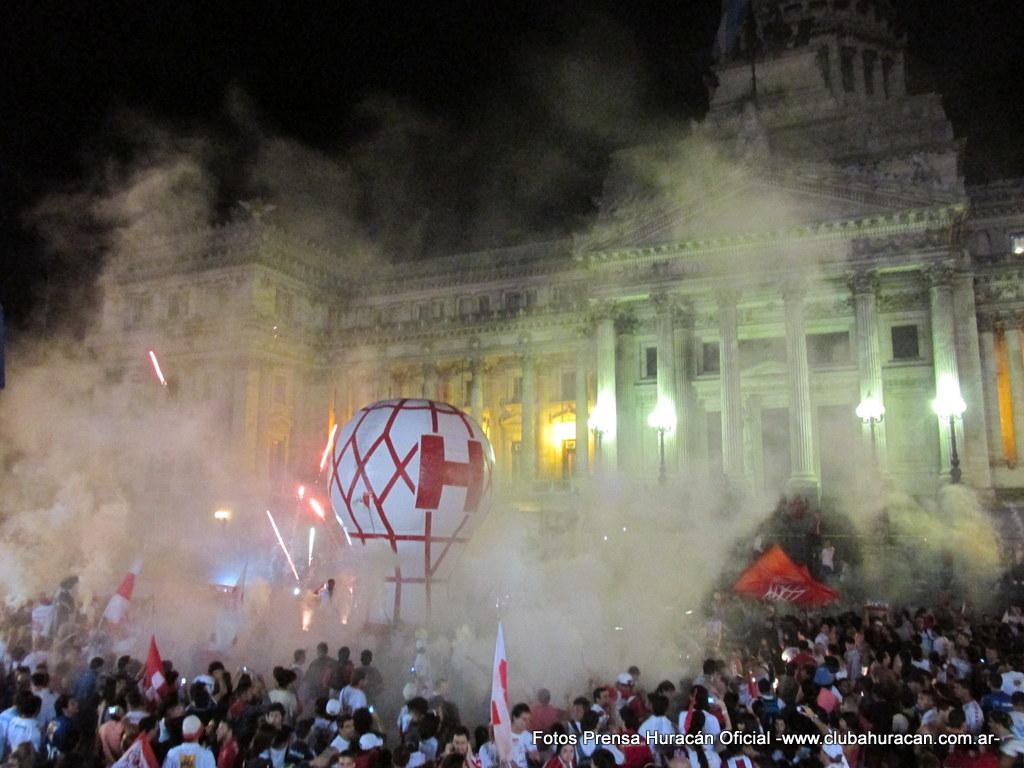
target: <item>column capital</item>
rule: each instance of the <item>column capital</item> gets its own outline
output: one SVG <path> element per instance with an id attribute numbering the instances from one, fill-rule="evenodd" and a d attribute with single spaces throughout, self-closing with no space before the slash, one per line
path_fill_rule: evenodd
<path id="1" fill-rule="evenodd" d="M 865 295 L 877 295 L 879 290 L 880 282 L 879 276 L 877 270 L 858 270 L 848 277 L 847 284 L 851 292 L 854 296 Z"/>
<path id="2" fill-rule="evenodd" d="M 714 289 L 714 295 L 716 303 L 720 307 L 735 307 L 738 303 L 742 295 L 742 290 L 734 286 L 719 286 Z"/>
<path id="3" fill-rule="evenodd" d="M 780 291 L 783 297 L 785 303 L 790 303 L 796 301 L 802 301 L 808 292 L 808 283 L 807 279 L 801 276 L 790 276 L 783 279 L 780 284 Z"/>
<path id="4" fill-rule="evenodd" d="M 630 335 L 635 333 L 638 323 L 636 316 L 630 311 L 624 311 L 615 316 L 615 329 L 617 333 L 624 335 Z"/>
<path id="5" fill-rule="evenodd" d="M 944 263 L 938 263 L 927 267 L 922 270 L 921 274 L 926 283 L 929 288 L 941 287 L 942 288 L 951 288 L 954 279 L 956 275 L 956 271 L 952 264 Z"/>
<path id="6" fill-rule="evenodd" d="M 593 302 L 590 307 L 590 322 L 597 323 L 604 320 L 615 319 L 617 311 L 617 306 L 615 300 L 605 299 L 601 299 Z"/>
<path id="7" fill-rule="evenodd" d="M 676 307 L 675 297 L 664 290 L 659 290 L 650 294 L 649 298 L 653 305 L 658 316 L 662 317 L 667 314 L 671 315 Z"/>

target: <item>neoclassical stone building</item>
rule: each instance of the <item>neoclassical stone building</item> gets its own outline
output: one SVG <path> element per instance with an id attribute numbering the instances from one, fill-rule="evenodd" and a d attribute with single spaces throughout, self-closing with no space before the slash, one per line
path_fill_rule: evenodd
<path id="1" fill-rule="evenodd" d="M 903 47 L 886 4 L 859 0 L 794 0 L 755 3 L 765 37 L 753 64 L 741 54 L 718 66 L 709 115 L 689 135 L 617 153 L 594 225 L 578 237 L 348 273 L 345 258 L 283 232 L 269 215 L 140 247 L 114 264 L 105 276 L 103 320 L 93 341 L 112 369 L 128 370 L 146 387 L 145 351 L 156 345 L 183 401 L 212 403 L 228 464 L 254 495 L 282 494 L 313 477 L 329 426 L 375 398 L 423 396 L 444 399 L 475 413 L 493 442 L 501 476 L 535 499 L 585 481 L 593 472 L 616 471 L 654 483 L 660 472 L 662 438 L 668 480 L 692 471 L 717 473 L 756 492 L 834 493 L 874 466 L 897 487 L 926 495 L 951 476 L 951 424 L 932 413 L 938 387 L 958 387 L 967 408 L 953 426 L 965 483 L 1010 498 L 1024 487 L 1024 183 L 1016 181 L 966 189 L 959 169 L 962 150 L 936 94 L 906 92 Z M 854 410 L 868 398 L 885 406 L 881 422 L 863 423 Z"/>

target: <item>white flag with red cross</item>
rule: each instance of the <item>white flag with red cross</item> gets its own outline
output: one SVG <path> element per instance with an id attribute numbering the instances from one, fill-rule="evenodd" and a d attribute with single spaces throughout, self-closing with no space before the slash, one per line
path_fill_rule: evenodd
<path id="1" fill-rule="evenodd" d="M 494 740 L 502 763 L 511 760 L 512 744 L 511 719 L 509 709 L 508 678 L 507 672 L 508 666 L 502 625 L 499 621 L 495 650 L 492 678 L 491 709 L 491 723 L 494 734 Z"/>

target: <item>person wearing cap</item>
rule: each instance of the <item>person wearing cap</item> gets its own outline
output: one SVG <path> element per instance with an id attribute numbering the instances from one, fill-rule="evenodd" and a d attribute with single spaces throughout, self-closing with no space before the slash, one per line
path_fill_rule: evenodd
<path id="1" fill-rule="evenodd" d="M 405 735 L 412 723 L 412 716 L 409 709 L 409 702 L 413 700 L 418 694 L 418 690 L 415 683 L 409 682 L 403 688 L 402 692 L 403 700 L 403 704 L 396 721 L 400 740 L 404 739 Z"/>
<path id="2" fill-rule="evenodd" d="M 162 768 L 217 768 L 217 762 L 211 750 L 199 743 L 205 731 L 202 721 L 196 715 L 189 715 L 182 721 L 182 743 L 169 750 L 163 762 Z"/>

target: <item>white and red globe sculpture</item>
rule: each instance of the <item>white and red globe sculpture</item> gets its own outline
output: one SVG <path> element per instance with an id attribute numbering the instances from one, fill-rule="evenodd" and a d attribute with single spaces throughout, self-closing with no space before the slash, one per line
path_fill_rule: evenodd
<path id="1" fill-rule="evenodd" d="M 366 546 L 390 549 L 396 563 L 386 580 L 383 617 L 393 622 L 422 623 L 429 619 L 432 605 L 460 550 L 466 545 L 476 524 L 489 509 L 494 462 L 492 445 L 472 418 L 450 404 L 420 399 L 398 399 L 373 403 L 359 410 L 342 430 L 335 443 L 330 488 L 334 512 L 344 524 L 353 540 Z"/>

